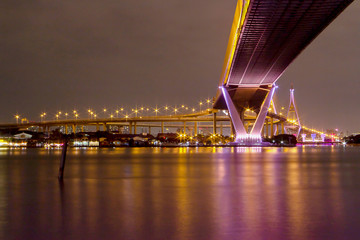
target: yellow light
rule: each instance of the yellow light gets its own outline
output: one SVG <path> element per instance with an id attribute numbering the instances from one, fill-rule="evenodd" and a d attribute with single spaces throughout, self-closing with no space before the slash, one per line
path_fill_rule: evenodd
<path id="1" fill-rule="evenodd" d="M 65 116 L 68 116 L 68 113 L 65 113 Z"/>
<path id="2" fill-rule="evenodd" d="M 208 102 L 206 103 L 210 103 L 210 99 L 205 100 Z"/>
<path id="3" fill-rule="evenodd" d="M 202 105 L 204 103 L 200 102 L 199 104 Z"/>
<path id="4" fill-rule="evenodd" d="M 143 106 L 140 110 L 144 110 Z"/>
<path id="5" fill-rule="evenodd" d="M 89 114 L 91 111 L 91 109 L 88 109 Z"/>
<path id="6" fill-rule="evenodd" d="M 116 113 L 119 113 L 118 109 L 117 111 L 116 109 Z"/>
<path id="7" fill-rule="evenodd" d="M 121 108 L 120 110 L 123 111 L 125 109 Z"/>
<path id="8" fill-rule="evenodd" d="M 193 107 L 192 111 L 195 112 L 195 109 Z"/>
<path id="9" fill-rule="evenodd" d="M 111 118 L 113 118 L 113 115 L 110 115 Z"/>
<path id="10" fill-rule="evenodd" d="M 104 112 L 108 111 L 106 110 L 108 109 L 103 109 Z"/>
<path id="11" fill-rule="evenodd" d="M 184 108 L 186 106 L 182 105 L 181 108 Z"/>
<path id="12" fill-rule="evenodd" d="M 126 115 L 125 118 L 128 118 L 128 115 Z"/>

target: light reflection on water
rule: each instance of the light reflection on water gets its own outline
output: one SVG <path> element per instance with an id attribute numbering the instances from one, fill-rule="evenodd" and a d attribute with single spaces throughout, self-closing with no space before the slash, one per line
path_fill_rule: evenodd
<path id="1" fill-rule="evenodd" d="M 303 146 L 295 148 L 169 148 L 69 149 L 65 172 L 65 180 L 61 185 L 56 179 L 61 150 L 29 149 L 0 149 L 0 239 L 360 239 L 360 231 L 358 225 L 360 218 L 360 170 L 359 147 L 322 147 Z"/>

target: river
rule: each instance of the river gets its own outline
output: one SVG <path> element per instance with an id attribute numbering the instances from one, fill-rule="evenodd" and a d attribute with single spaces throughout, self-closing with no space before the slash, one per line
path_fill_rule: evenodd
<path id="1" fill-rule="evenodd" d="M 317 239 L 360 239 L 360 147 L 348 146 L 301 146 L 292 148 L 166 148 L 68 149 L 64 179 L 61 184 L 57 178 L 61 150 L 33 149 L 0 149 L 0 239 L 167 239 L 249 239 L 253 240 L 264 239 Z"/>

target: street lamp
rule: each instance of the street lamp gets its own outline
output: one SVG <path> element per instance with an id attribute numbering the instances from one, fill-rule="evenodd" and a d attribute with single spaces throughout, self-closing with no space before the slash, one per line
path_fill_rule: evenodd
<path id="1" fill-rule="evenodd" d="M 17 113 L 17 115 L 15 115 L 16 121 L 18 125 L 18 121 L 20 117 Z"/>
<path id="2" fill-rule="evenodd" d="M 138 109 L 132 109 L 135 114 L 136 118 L 139 111 L 138 110 Z"/>
<path id="3" fill-rule="evenodd" d="M 41 117 L 41 121 L 43 121 L 46 115 L 46 113 L 44 112 L 40 115 Z"/>
<path id="4" fill-rule="evenodd" d="M 58 121 L 59 116 L 60 115 L 56 114 L 56 120 Z"/>
<path id="5" fill-rule="evenodd" d="M 119 110 L 116 110 L 116 115 L 118 119 Z"/>
<path id="6" fill-rule="evenodd" d="M 159 109 L 155 108 L 154 111 L 156 115 L 156 117 L 159 111 Z"/>
<path id="7" fill-rule="evenodd" d="M 200 111 L 201 113 L 201 108 L 203 104 L 203 102 L 199 102 L 200 107 Z"/>
<path id="8" fill-rule="evenodd" d="M 66 120 L 67 120 L 68 114 L 69 113 L 65 113 Z"/>

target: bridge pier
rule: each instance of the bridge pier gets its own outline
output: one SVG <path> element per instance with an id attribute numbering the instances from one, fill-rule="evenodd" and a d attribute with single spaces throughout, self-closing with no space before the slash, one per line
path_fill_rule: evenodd
<path id="1" fill-rule="evenodd" d="M 217 129 L 216 123 L 217 125 L 216 118 L 216 114 L 214 111 L 213 116 L 213 134 L 216 134 L 216 129 L 217 131 L 216 127 Z"/>
<path id="2" fill-rule="evenodd" d="M 194 122 L 194 134 L 195 136 L 198 135 L 198 122 Z"/>
<path id="3" fill-rule="evenodd" d="M 271 135 L 270 135 L 272 139 L 274 136 L 274 126 L 273 117 L 271 117 L 270 120 L 271 126 L 270 131 L 271 129 Z"/>
<path id="4" fill-rule="evenodd" d="M 262 141 L 261 136 L 262 130 L 264 123 L 267 119 L 267 114 L 276 88 L 274 84 L 273 86 L 269 86 L 258 88 L 237 88 L 221 86 L 222 95 L 225 101 L 225 103 L 230 114 L 231 121 L 234 128 L 236 137 L 235 142 L 242 145 L 261 145 Z M 259 109 L 256 119 L 250 131 L 245 127 L 244 115 L 245 111 L 250 108 Z M 261 98 L 257 97 L 257 101 L 253 103 L 249 104 L 250 97 L 258 96 L 260 95 L 261 93 Z M 250 95 L 249 99 L 239 99 L 239 95 L 240 96 L 245 94 Z M 266 135 L 269 136 L 269 132 L 266 128 Z M 268 123 L 267 126 L 268 129 Z"/>
<path id="5" fill-rule="evenodd" d="M 99 124 L 96 124 L 96 130 L 97 132 L 100 131 L 100 128 Z"/>
<path id="6" fill-rule="evenodd" d="M 269 128 L 268 119 L 266 119 L 265 122 L 266 129 L 265 132 L 265 137 L 268 138 L 269 134 Z"/>
<path id="7" fill-rule="evenodd" d="M 68 134 L 68 126 L 69 125 L 65 124 L 65 134 Z"/>
<path id="8" fill-rule="evenodd" d="M 129 134 L 132 134 L 132 122 L 129 122 Z"/>
<path id="9" fill-rule="evenodd" d="M 164 122 L 161 122 L 161 133 L 164 133 Z"/>
<path id="10" fill-rule="evenodd" d="M 74 124 L 72 124 L 72 131 L 75 135 L 76 131 L 76 125 Z"/>
<path id="11" fill-rule="evenodd" d="M 134 134 L 137 134 L 137 125 L 136 127 L 137 123 L 138 122 L 134 122 L 133 126 L 134 124 Z"/>

